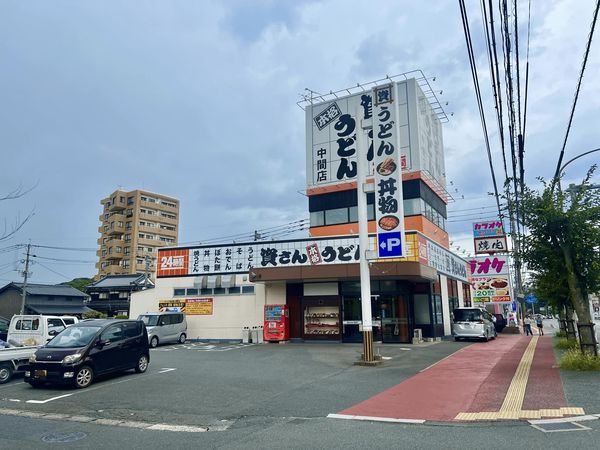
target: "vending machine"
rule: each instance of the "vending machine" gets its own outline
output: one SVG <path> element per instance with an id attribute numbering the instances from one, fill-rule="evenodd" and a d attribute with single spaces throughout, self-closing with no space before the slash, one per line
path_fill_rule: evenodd
<path id="1" fill-rule="evenodd" d="M 263 332 L 265 341 L 284 341 L 289 339 L 289 309 L 287 305 L 280 304 L 278 305 L 265 305 L 264 324 Z"/>

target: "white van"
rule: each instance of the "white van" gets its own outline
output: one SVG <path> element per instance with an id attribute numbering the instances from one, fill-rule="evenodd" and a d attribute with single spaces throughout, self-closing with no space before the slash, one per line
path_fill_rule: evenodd
<path id="1" fill-rule="evenodd" d="M 12 346 L 25 346 L 44 345 L 58 333 L 66 328 L 67 324 L 58 316 L 28 315 L 14 315 L 11 320 L 8 331 L 7 342 Z"/>
<path id="2" fill-rule="evenodd" d="M 137 320 L 142 320 L 146 325 L 150 347 L 154 348 L 160 343 L 174 343 L 178 342 L 184 344 L 187 338 L 187 324 L 185 314 L 180 312 L 148 312 L 138 316 Z"/>

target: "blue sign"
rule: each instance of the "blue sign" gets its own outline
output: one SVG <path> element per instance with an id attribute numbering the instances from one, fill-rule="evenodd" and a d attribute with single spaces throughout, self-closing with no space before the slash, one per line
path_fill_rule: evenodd
<path id="1" fill-rule="evenodd" d="M 537 303 L 538 300 L 536 296 L 532 294 L 528 294 L 525 299 L 525 302 L 530 304 Z"/>
<path id="2" fill-rule="evenodd" d="M 512 308 L 511 308 L 513 312 L 516 312 L 517 310 L 517 305 L 516 301 L 512 301 L 512 305 L 511 303 Z"/>
<path id="3" fill-rule="evenodd" d="M 382 258 L 401 257 L 403 254 L 401 232 L 388 232 L 386 233 L 380 233 L 377 235 L 378 241 L 378 257 Z"/>

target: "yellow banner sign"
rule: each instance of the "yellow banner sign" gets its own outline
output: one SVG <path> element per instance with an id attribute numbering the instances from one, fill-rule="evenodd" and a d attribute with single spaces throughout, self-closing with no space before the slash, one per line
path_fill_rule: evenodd
<path id="1" fill-rule="evenodd" d="M 185 311 L 187 315 L 213 315 L 213 298 L 191 298 L 186 300 L 186 306 Z"/>

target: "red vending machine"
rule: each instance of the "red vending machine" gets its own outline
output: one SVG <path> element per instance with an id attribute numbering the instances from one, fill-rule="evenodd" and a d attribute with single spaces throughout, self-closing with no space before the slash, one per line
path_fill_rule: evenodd
<path id="1" fill-rule="evenodd" d="M 279 304 L 281 305 L 265 305 L 264 326 L 263 330 L 264 334 L 264 341 L 284 341 L 289 339 L 289 309 L 287 305 Z"/>

